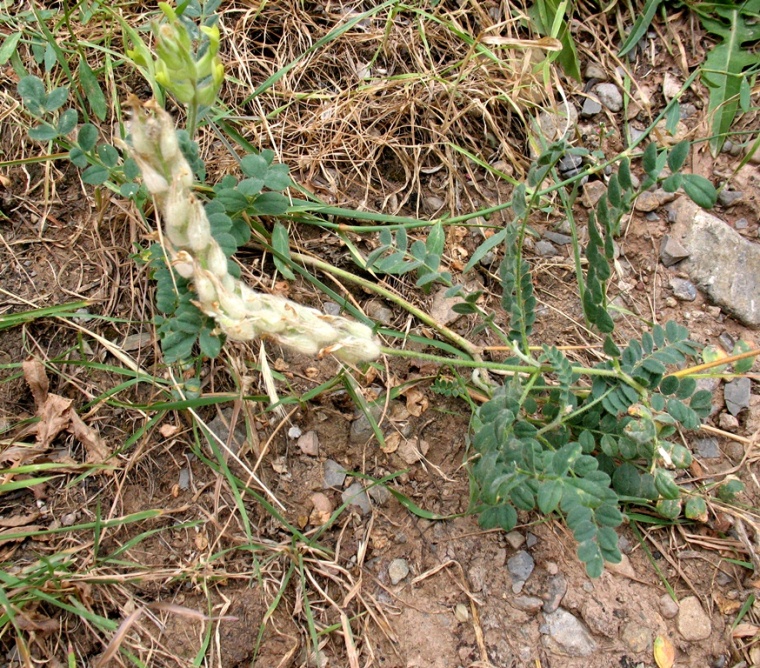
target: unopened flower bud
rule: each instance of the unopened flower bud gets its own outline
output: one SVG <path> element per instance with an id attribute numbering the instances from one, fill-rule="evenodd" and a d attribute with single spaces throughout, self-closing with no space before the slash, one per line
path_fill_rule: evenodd
<path id="1" fill-rule="evenodd" d="M 189 246 L 194 252 L 198 253 L 206 250 L 212 240 L 210 226 L 204 210 L 202 206 L 198 201 L 193 199 L 189 214 L 186 231 Z"/>
<path id="2" fill-rule="evenodd" d="M 194 281 L 194 287 L 199 299 L 199 301 L 206 305 L 211 305 L 217 298 L 217 291 L 212 280 L 207 276 L 205 271 L 200 270 L 195 274 Z"/>
<path id="3" fill-rule="evenodd" d="M 207 267 L 210 272 L 219 278 L 228 275 L 228 260 L 221 248 L 215 242 L 208 248 L 207 259 Z"/>

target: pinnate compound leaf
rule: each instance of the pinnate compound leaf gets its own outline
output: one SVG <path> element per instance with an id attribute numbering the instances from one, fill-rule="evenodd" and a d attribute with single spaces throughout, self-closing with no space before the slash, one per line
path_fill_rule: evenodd
<path id="1" fill-rule="evenodd" d="M 705 209 L 711 209 L 715 204 L 717 200 L 717 191 L 711 182 L 706 178 L 696 174 L 683 174 L 681 186 L 690 199 L 699 206 Z"/>
<path id="2" fill-rule="evenodd" d="M 507 532 L 511 531 L 517 525 L 517 512 L 511 505 L 505 504 L 498 506 L 488 508 L 481 512 L 478 521 L 479 525 L 484 529 L 489 529 L 500 528 Z"/>

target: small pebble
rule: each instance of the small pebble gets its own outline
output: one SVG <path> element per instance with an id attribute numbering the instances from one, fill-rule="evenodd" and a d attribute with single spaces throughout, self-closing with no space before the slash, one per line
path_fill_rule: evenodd
<path id="1" fill-rule="evenodd" d="M 399 558 L 391 561 L 388 568 L 388 573 L 392 584 L 396 585 L 409 574 L 409 567 L 406 560 Z"/>
<path id="2" fill-rule="evenodd" d="M 730 191 L 724 189 L 719 193 L 718 198 L 719 203 L 724 207 L 728 208 L 734 205 L 740 201 L 744 198 L 744 193 L 741 191 Z"/>
<path id="3" fill-rule="evenodd" d="M 733 380 L 725 385 L 724 390 L 724 398 L 727 408 L 731 414 L 735 416 L 750 405 L 751 382 L 748 377 L 741 377 Z"/>
<path id="4" fill-rule="evenodd" d="M 660 258 L 663 265 L 669 267 L 690 256 L 690 253 L 677 240 L 666 234 L 663 238 L 660 250 Z"/>
<path id="5" fill-rule="evenodd" d="M 341 311 L 341 307 L 336 303 L 331 301 L 327 301 L 323 303 L 323 308 L 324 312 L 328 315 L 334 316 L 338 316 Z"/>
<path id="6" fill-rule="evenodd" d="M 534 568 L 534 562 L 533 558 L 527 551 L 520 550 L 508 560 L 507 565 L 508 570 L 514 582 L 525 582 L 530 576 Z"/>
<path id="7" fill-rule="evenodd" d="M 558 252 L 555 246 L 551 243 L 544 240 L 536 242 L 535 249 L 538 254 L 543 257 L 549 257 L 556 256 Z"/>
<path id="8" fill-rule="evenodd" d="M 560 245 L 567 245 L 572 243 L 572 237 L 562 234 L 555 232 L 549 231 L 543 232 L 543 237 L 549 241 L 555 244 Z"/>
<path id="9" fill-rule="evenodd" d="M 323 488 L 327 489 L 328 488 L 334 487 L 341 488 L 346 478 L 346 472 L 343 466 L 330 458 L 323 463 Z"/>
<path id="10" fill-rule="evenodd" d="M 584 101 L 580 114 L 582 117 L 587 118 L 593 117 L 602 111 L 602 105 L 599 100 L 593 97 L 589 96 Z"/>
<path id="11" fill-rule="evenodd" d="M 535 534 L 529 533 L 527 535 L 526 544 L 527 548 L 531 548 L 537 544 L 538 540 L 537 536 Z"/>
<path id="12" fill-rule="evenodd" d="M 710 637 L 712 630 L 711 621 L 703 609 L 698 597 L 690 596 L 681 601 L 679 610 L 677 623 L 679 632 L 685 640 L 692 642 L 706 639 Z"/>
<path id="13" fill-rule="evenodd" d="M 541 598 L 530 596 L 521 595 L 515 597 L 512 602 L 512 605 L 516 608 L 525 612 L 532 613 L 537 613 L 545 603 Z"/>
<path id="14" fill-rule="evenodd" d="M 676 298 L 682 301 L 694 301 L 697 296 L 697 289 L 691 281 L 679 278 L 671 278 L 670 285 Z"/>
<path id="15" fill-rule="evenodd" d="M 543 611 L 546 613 L 553 613 L 560 605 L 567 592 L 567 582 L 563 575 L 557 574 L 550 579 L 548 589 L 542 596 L 543 602 Z"/>
<path id="16" fill-rule="evenodd" d="M 317 433 L 313 429 L 298 437 L 297 444 L 304 455 L 315 457 L 319 455 L 319 439 Z"/>
<path id="17" fill-rule="evenodd" d="M 583 194 L 582 198 L 584 205 L 588 208 L 594 208 L 603 195 L 605 195 L 607 191 L 606 185 L 600 181 L 589 181 L 583 188 Z"/>
<path id="18" fill-rule="evenodd" d="M 682 84 L 678 78 L 670 72 L 665 72 L 664 79 L 662 86 L 663 97 L 669 102 L 679 94 Z"/>
<path id="19" fill-rule="evenodd" d="M 631 125 L 629 129 L 630 131 L 630 143 L 632 144 L 638 141 L 645 133 L 644 131 L 637 128 Z"/>
<path id="20" fill-rule="evenodd" d="M 734 432 L 738 429 L 739 425 L 738 419 L 732 415 L 724 412 L 720 414 L 719 419 L 719 427 L 725 431 Z"/>
<path id="21" fill-rule="evenodd" d="M 383 325 L 388 326 L 392 323 L 393 317 L 393 311 L 381 302 L 376 300 L 372 300 L 365 307 L 367 314 L 371 319 Z"/>
<path id="22" fill-rule="evenodd" d="M 621 110 L 623 106 L 623 98 L 621 92 L 615 84 L 609 83 L 601 83 L 594 87 L 594 91 L 598 97 L 600 102 L 608 109 L 613 112 L 617 112 Z"/>
<path id="23" fill-rule="evenodd" d="M 734 225 L 735 229 L 740 230 L 742 230 L 747 229 L 748 225 L 748 220 L 745 218 L 740 218 L 735 221 Z"/>
<path id="24" fill-rule="evenodd" d="M 583 157 L 575 154 L 565 154 L 560 160 L 557 165 L 560 172 L 565 173 L 583 166 Z"/>
<path id="25" fill-rule="evenodd" d="M 506 534 L 505 538 L 512 548 L 516 550 L 520 548 L 525 542 L 525 537 L 520 533 L 516 531 L 511 531 Z"/>
<path id="26" fill-rule="evenodd" d="M 721 457 L 721 453 L 719 448 L 717 439 L 713 437 L 708 437 L 704 438 L 699 438 L 694 440 L 694 445 L 698 456 L 704 459 L 717 459 Z"/>
<path id="27" fill-rule="evenodd" d="M 353 483 L 342 493 L 341 498 L 343 503 L 348 503 L 348 506 L 354 508 L 362 515 L 370 513 L 371 508 L 370 500 L 362 485 L 358 481 Z"/>
<path id="28" fill-rule="evenodd" d="M 723 332 L 719 337 L 719 342 L 726 352 L 730 354 L 733 350 L 736 342 L 734 338 L 731 334 L 727 332 Z"/>
<path id="29" fill-rule="evenodd" d="M 589 62 L 586 66 L 584 73 L 584 78 L 587 80 L 595 79 L 603 81 L 607 79 L 607 74 L 605 70 L 600 66 L 593 62 Z"/>
<path id="30" fill-rule="evenodd" d="M 673 600 L 669 594 L 663 594 L 659 599 L 659 611 L 663 618 L 668 619 L 672 619 L 678 614 L 679 606 L 677 602 Z"/>
<path id="31" fill-rule="evenodd" d="M 652 634 L 651 630 L 642 625 L 633 621 L 626 624 L 623 628 L 621 634 L 621 638 L 631 651 L 637 654 L 650 651 L 652 646 Z"/>
<path id="32" fill-rule="evenodd" d="M 658 214 L 653 211 L 649 211 L 645 216 L 646 220 L 650 222 L 654 222 L 659 221 L 659 217 Z"/>

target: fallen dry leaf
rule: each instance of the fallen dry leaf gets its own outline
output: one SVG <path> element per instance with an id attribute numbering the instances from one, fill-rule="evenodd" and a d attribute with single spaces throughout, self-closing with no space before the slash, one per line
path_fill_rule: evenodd
<path id="1" fill-rule="evenodd" d="M 74 435 L 84 446 L 87 453 L 86 458 L 86 462 L 92 464 L 103 464 L 111 455 L 110 450 L 96 431 L 85 424 L 72 408 L 69 412 L 71 425 L 69 429 Z"/>
<path id="2" fill-rule="evenodd" d="M 397 453 L 405 463 L 412 464 L 420 460 L 427 454 L 429 447 L 428 441 L 420 440 L 413 436 L 413 438 L 402 442 L 399 446 Z"/>
<path id="3" fill-rule="evenodd" d="M 401 434 L 398 432 L 394 432 L 387 436 L 384 440 L 385 442 L 381 450 L 387 454 L 390 454 L 398 450 L 401 439 Z"/>
<path id="4" fill-rule="evenodd" d="M 73 434 L 77 440 L 81 442 L 86 451 L 86 462 L 90 464 L 102 464 L 113 454 L 95 430 L 84 423 L 72 407 L 73 400 L 49 392 L 49 383 L 44 366 L 37 358 L 28 358 L 22 365 L 24 375 L 34 397 L 39 422 L 35 425 L 36 447 L 38 454 L 46 450 L 60 433 L 65 430 Z M 2 458 L 9 459 L 7 451 Z"/>
<path id="5" fill-rule="evenodd" d="M 654 657 L 658 668 L 672 668 L 675 661 L 675 648 L 672 642 L 665 636 L 660 635 L 654 640 L 653 651 Z"/>
<path id="6" fill-rule="evenodd" d="M 36 520 L 40 517 L 40 513 L 36 511 L 25 515 L 19 515 L 8 518 L 0 518 L 0 527 L 13 528 L 27 525 Z"/>
<path id="7" fill-rule="evenodd" d="M 333 504 L 327 495 L 320 492 L 316 492 L 310 497 L 313 507 L 309 517 L 309 523 L 314 526 L 323 526 L 330 518 L 334 509 Z"/>
<path id="8" fill-rule="evenodd" d="M 732 638 L 742 638 L 753 637 L 757 635 L 760 631 L 760 627 L 750 623 L 740 623 L 733 629 L 732 634 Z"/>
<path id="9" fill-rule="evenodd" d="M 415 388 L 412 388 L 405 392 L 406 402 L 406 407 L 410 414 L 415 417 L 418 417 L 428 409 L 429 405 L 429 401 L 423 392 Z"/>

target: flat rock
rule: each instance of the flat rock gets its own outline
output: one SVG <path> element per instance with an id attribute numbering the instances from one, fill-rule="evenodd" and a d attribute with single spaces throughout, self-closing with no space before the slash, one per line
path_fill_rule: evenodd
<path id="1" fill-rule="evenodd" d="M 703 609 L 699 599 L 694 596 L 685 598 L 681 601 L 678 616 L 677 623 L 679 632 L 684 639 L 688 641 L 693 642 L 707 639 L 711 635 L 712 629 L 710 619 Z"/>
<path id="2" fill-rule="evenodd" d="M 546 592 L 542 593 L 543 605 L 543 611 L 546 613 L 552 613 L 558 609 L 567 591 L 567 582 L 565 578 L 562 574 L 558 574 L 550 578 Z"/>
<path id="3" fill-rule="evenodd" d="M 346 472 L 343 466 L 334 460 L 328 459 L 323 463 L 323 488 L 342 487 L 346 477 Z"/>
<path id="4" fill-rule="evenodd" d="M 555 612 L 544 615 L 546 623 L 541 627 L 541 631 L 545 634 L 544 643 L 549 649 L 571 657 L 582 657 L 589 656 L 597 650 L 597 644 L 579 619 L 563 608 L 558 608 Z"/>
<path id="5" fill-rule="evenodd" d="M 559 245 L 569 245 L 572 241 L 572 237 L 568 235 L 550 231 L 546 231 L 542 234 L 544 238 L 553 243 Z"/>
<path id="6" fill-rule="evenodd" d="M 618 87 L 612 83 L 601 83 L 594 87 L 593 91 L 598 96 L 600 103 L 613 112 L 619 112 L 623 107 L 623 97 Z"/>
<path id="7" fill-rule="evenodd" d="M 676 298 L 682 301 L 695 301 L 697 294 L 697 289 L 691 281 L 675 277 L 670 280 L 670 286 Z"/>
<path id="8" fill-rule="evenodd" d="M 751 391 L 751 383 L 750 379 L 746 377 L 737 378 L 726 384 L 724 390 L 724 398 L 728 411 L 735 416 L 750 405 Z"/>
<path id="9" fill-rule="evenodd" d="M 434 295 L 432 303 L 430 307 L 430 316 L 434 318 L 439 324 L 446 325 L 450 324 L 462 316 L 453 310 L 453 306 L 463 301 L 461 297 L 457 296 L 453 297 L 446 297 L 447 287 L 441 286 Z"/>
<path id="10" fill-rule="evenodd" d="M 208 425 L 209 430 L 215 434 L 218 439 L 229 446 L 233 452 L 237 453 L 240 449 L 247 439 L 247 435 L 244 422 L 241 418 L 237 420 L 234 431 L 230 439 L 230 423 L 233 417 L 233 409 L 228 408 L 222 410 Z M 220 444 L 214 439 L 213 447 L 217 447 Z"/>
<path id="11" fill-rule="evenodd" d="M 367 304 L 365 308 L 368 316 L 375 321 L 383 325 L 388 326 L 390 325 L 393 319 L 393 311 L 381 302 L 376 300 L 372 300 Z"/>
<path id="12" fill-rule="evenodd" d="M 534 568 L 534 562 L 533 558 L 527 551 L 520 550 L 508 560 L 507 565 L 508 570 L 514 581 L 519 582 L 525 582 L 530 576 Z"/>
<path id="13" fill-rule="evenodd" d="M 368 496 L 363 486 L 358 481 L 351 484 L 342 494 L 342 503 L 348 503 L 348 507 L 356 509 L 362 515 L 369 513 L 371 509 L 371 504 Z"/>
<path id="14" fill-rule="evenodd" d="M 719 448 L 717 439 L 714 437 L 707 437 L 705 438 L 701 438 L 695 439 L 694 444 L 695 449 L 698 456 L 703 459 L 717 459 L 721 457 L 721 453 Z"/>
<path id="15" fill-rule="evenodd" d="M 584 101 L 580 114 L 582 117 L 587 118 L 595 116 L 602 111 L 602 104 L 595 96 L 588 96 Z"/>
<path id="16" fill-rule="evenodd" d="M 744 197 L 744 192 L 739 191 L 722 190 L 718 196 L 718 201 L 723 207 L 728 208 L 736 204 L 741 201 Z"/>
<path id="17" fill-rule="evenodd" d="M 594 208 L 603 195 L 606 193 L 607 189 L 606 185 L 601 181 L 589 181 L 583 188 L 582 203 L 589 209 Z"/>
<path id="18" fill-rule="evenodd" d="M 675 204 L 675 221 L 671 230 L 672 236 L 690 255 L 684 260 L 682 266 L 696 286 L 703 291 L 717 304 L 744 324 L 755 327 L 760 326 L 760 246 L 745 239 L 721 220 L 685 198 L 680 198 Z"/>
<path id="19" fill-rule="evenodd" d="M 514 598 L 511 605 L 518 609 L 533 614 L 537 613 L 545 603 L 541 598 L 530 596 L 521 595 Z"/>
<path id="20" fill-rule="evenodd" d="M 535 249 L 538 254 L 543 257 L 550 257 L 555 256 L 559 253 L 556 248 L 553 244 L 548 241 L 542 240 L 535 243 Z"/>
<path id="21" fill-rule="evenodd" d="M 673 201 L 677 195 L 670 193 L 662 189 L 657 189 L 653 191 L 645 191 L 639 195 L 634 204 L 634 210 L 645 213 L 653 212 L 660 207 Z"/>

